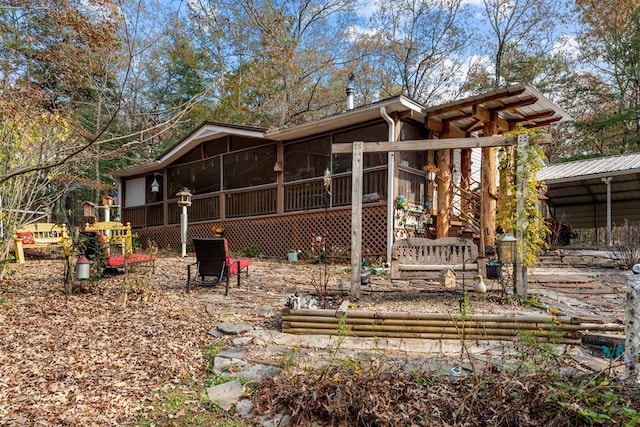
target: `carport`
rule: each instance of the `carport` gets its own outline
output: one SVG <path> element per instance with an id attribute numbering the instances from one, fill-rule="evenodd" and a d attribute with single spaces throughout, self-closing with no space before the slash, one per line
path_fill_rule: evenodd
<path id="1" fill-rule="evenodd" d="M 597 242 L 604 241 L 607 246 L 611 245 L 611 228 L 623 224 L 625 220 L 632 222 L 640 222 L 640 153 L 629 154 L 548 165 L 538 173 L 538 179 L 544 182 L 548 188 L 546 194 L 549 217 L 570 223 L 574 229 L 596 229 Z"/>

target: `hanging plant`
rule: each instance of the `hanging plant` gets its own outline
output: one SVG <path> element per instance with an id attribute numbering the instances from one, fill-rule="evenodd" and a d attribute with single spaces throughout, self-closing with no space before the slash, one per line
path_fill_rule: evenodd
<path id="1" fill-rule="evenodd" d="M 505 134 L 505 136 L 517 136 L 524 133 L 529 135 L 530 143 L 523 147 L 514 147 L 514 156 L 508 155 L 508 148 L 501 148 L 500 173 L 505 175 L 502 184 L 505 188 L 501 188 L 500 192 L 503 196 L 502 204 L 496 216 L 496 224 L 505 230 L 513 232 L 518 229 L 522 234 L 518 241 L 518 251 L 520 260 L 525 267 L 532 266 L 543 249 L 547 247 L 547 238 L 549 230 L 539 209 L 539 200 L 541 184 L 537 181 L 537 172 L 541 170 L 543 166 L 544 153 L 541 146 L 535 143 L 540 138 L 544 138 L 548 135 L 544 130 L 520 128 Z M 524 180 L 526 182 L 524 195 L 518 194 L 517 185 Z M 518 217 L 518 200 L 524 196 L 522 209 Z"/>

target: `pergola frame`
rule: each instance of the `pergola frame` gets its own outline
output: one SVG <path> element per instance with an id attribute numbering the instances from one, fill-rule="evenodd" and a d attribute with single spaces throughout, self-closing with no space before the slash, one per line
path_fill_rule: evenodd
<path id="1" fill-rule="evenodd" d="M 334 152 L 344 154 L 352 154 L 352 214 L 351 237 L 351 298 L 360 299 L 362 244 L 362 189 L 363 153 L 374 153 L 412 151 L 446 150 L 513 146 L 517 144 L 519 151 L 524 150 L 529 142 L 528 134 L 520 134 L 517 138 L 512 136 L 479 137 L 475 138 L 452 138 L 433 140 L 418 140 L 394 142 L 366 142 L 359 141 L 351 143 L 335 144 Z M 527 275 L 526 269 L 516 258 L 514 276 L 514 286 L 517 293 L 526 297 L 527 291 L 526 287 Z M 517 195 L 518 199 L 516 215 L 519 220 L 524 207 L 524 200 L 526 196 L 526 179 L 517 183 Z M 448 207 L 438 215 L 438 223 L 449 223 L 450 219 Z M 480 246 L 484 249 L 486 233 L 480 232 Z M 517 223 L 516 237 L 522 239 L 521 225 Z M 485 197 L 484 192 L 481 201 L 481 211 L 485 211 Z M 444 174 L 444 179 L 450 179 L 450 175 Z M 394 242 L 387 242 L 388 247 L 392 246 Z M 389 256 L 388 261 L 393 262 Z"/>

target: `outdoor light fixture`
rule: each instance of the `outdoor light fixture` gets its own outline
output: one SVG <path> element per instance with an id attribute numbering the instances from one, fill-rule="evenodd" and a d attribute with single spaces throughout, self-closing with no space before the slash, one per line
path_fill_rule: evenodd
<path id="1" fill-rule="evenodd" d="M 506 262 L 513 262 L 516 260 L 517 246 L 517 239 L 513 235 L 509 233 L 505 233 L 499 240 L 500 257 L 501 261 Z"/>
<path id="2" fill-rule="evenodd" d="M 151 185 L 151 192 L 156 193 L 158 193 L 160 189 L 160 186 L 158 182 L 155 173 L 154 175 L 154 179 Z"/>
<path id="3" fill-rule="evenodd" d="M 438 172 L 438 168 L 432 163 L 428 163 L 428 164 L 424 166 L 423 170 L 426 172 L 426 176 L 427 180 L 432 182 L 435 181 L 436 177 L 436 173 Z"/>

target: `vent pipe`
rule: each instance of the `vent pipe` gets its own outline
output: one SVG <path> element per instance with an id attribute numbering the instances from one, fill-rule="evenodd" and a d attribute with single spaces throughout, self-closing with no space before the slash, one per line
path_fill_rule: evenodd
<path id="1" fill-rule="evenodd" d="M 352 110 L 354 107 L 354 94 L 353 81 L 355 76 L 352 72 L 349 77 L 349 81 L 346 88 L 347 104 L 346 106 L 347 110 Z"/>

